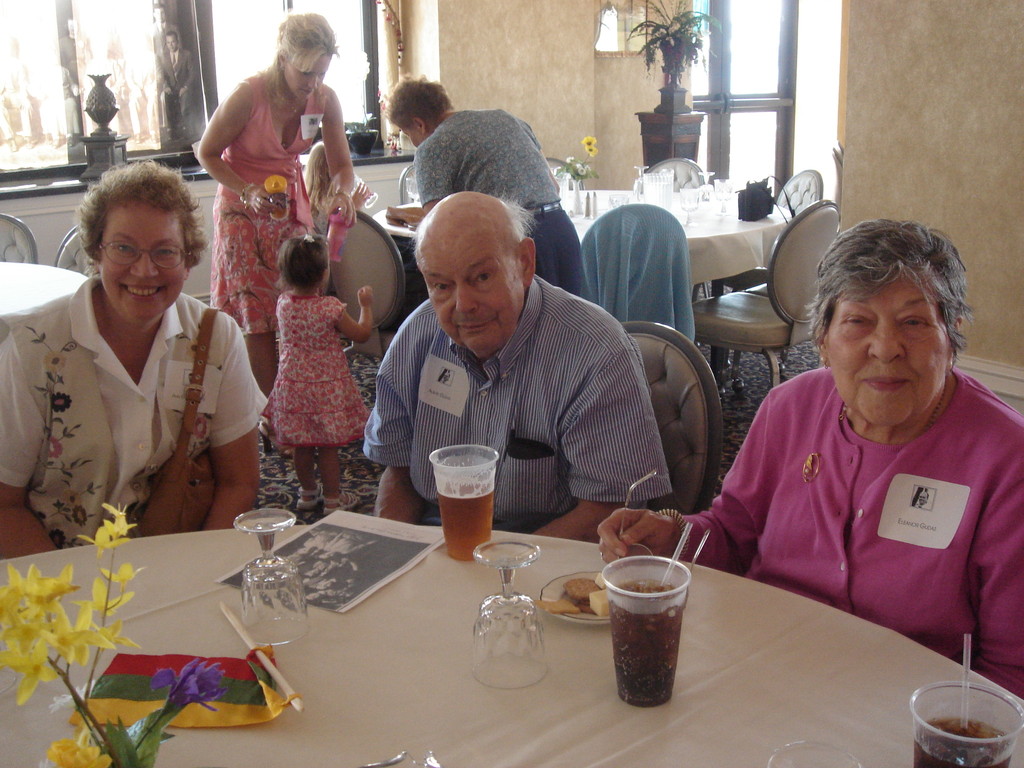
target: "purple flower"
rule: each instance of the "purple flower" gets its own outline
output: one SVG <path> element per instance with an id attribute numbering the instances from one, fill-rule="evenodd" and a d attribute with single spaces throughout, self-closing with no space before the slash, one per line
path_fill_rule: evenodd
<path id="1" fill-rule="evenodd" d="M 218 662 L 205 665 L 200 658 L 195 658 L 184 666 L 177 677 L 171 668 L 162 669 L 152 676 L 151 689 L 156 690 L 167 686 L 171 686 L 166 698 L 170 704 L 181 707 L 191 703 L 197 703 L 212 711 L 217 709 L 208 705 L 207 702 L 216 700 L 227 692 L 227 688 L 220 685 L 223 677 L 223 672 Z"/>

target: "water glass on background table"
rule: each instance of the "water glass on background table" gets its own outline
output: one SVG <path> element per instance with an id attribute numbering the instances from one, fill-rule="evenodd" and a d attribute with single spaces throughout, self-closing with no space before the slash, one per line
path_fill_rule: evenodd
<path id="1" fill-rule="evenodd" d="M 490 540 L 492 524 L 495 470 L 499 454 L 491 447 L 479 445 L 456 445 L 434 450 L 429 457 L 434 473 L 443 532 L 449 556 L 457 560 L 472 561 L 474 547 Z"/>
<path id="2" fill-rule="evenodd" d="M 608 592 L 614 666 L 619 697 L 628 704 L 645 707 L 663 704 L 671 698 L 675 678 L 682 619 L 687 600 L 691 574 L 688 568 L 680 562 L 657 556 L 634 556 L 619 559 L 605 566 L 602 573 Z"/>
<path id="3" fill-rule="evenodd" d="M 716 199 L 721 203 L 721 210 L 720 212 L 723 216 L 727 214 L 727 206 L 732 197 L 733 191 L 732 185 L 730 179 L 714 179 L 714 187 Z"/>
<path id="4" fill-rule="evenodd" d="M 684 225 L 690 222 L 691 215 L 698 210 L 700 202 L 700 190 L 689 188 L 680 190 L 680 195 L 681 207 L 685 214 L 685 218 Z"/>
<path id="5" fill-rule="evenodd" d="M 916 690 L 909 700 L 914 722 L 914 768 L 945 768 L 990 766 L 994 768 L 1008 768 L 1020 733 L 1024 725 L 1024 708 L 1016 699 L 989 686 L 971 682 L 966 690 L 960 681 L 932 683 Z"/>

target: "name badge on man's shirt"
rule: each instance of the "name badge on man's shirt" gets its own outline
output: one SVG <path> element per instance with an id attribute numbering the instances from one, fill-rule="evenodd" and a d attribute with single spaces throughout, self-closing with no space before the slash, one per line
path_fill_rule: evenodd
<path id="1" fill-rule="evenodd" d="M 428 355 L 421 370 L 419 389 L 419 401 L 447 412 L 456 417 L 462 417 L 469 390 L 468 374 L 464 368 L 454 363 L 442 359 L 434 355 Z"/>
<path id="2" fill-rule="evenodd" d="M 884 504 L 878 529 L 878 535 L 884 538 L 930 548 L 943 549 L 948 547 L 962 519 L 971 488 L 966 486 L 908 474 L 897 474 L 891 482 Z"/>
<path id="3" fill-rule="evenodd" d="M 315 137 L 323 117 L 323 113 L 317 114 L 303 114 L 301 117 L 301 133 L 303 140 L 309 140 Z"/>
<path id="4" fill-rule="evenodd" d="M 168 361 L 166 367 L 161 398 L 165 405 L 175 410 L 184 411 L 185 405 L 184 388 L 188 385 L 188 381 L 192 368 L 192 363 L 184 361 Z M 221 371 L 211 366 L 207 366 L 204 377 L 203 388 L 203 394 L 199 407 L 199 411 L 210 414 L 215 412 L 222 375 Z"/>

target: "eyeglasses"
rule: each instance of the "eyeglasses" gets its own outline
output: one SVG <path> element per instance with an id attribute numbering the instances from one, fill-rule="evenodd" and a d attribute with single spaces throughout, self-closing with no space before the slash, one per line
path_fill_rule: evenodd
<path id="1" fill-rule="evenodd" d="M 111 242 L 100 245 L 109 260 L 117 265 L 127 266 L 134 263 L 145 253 L 156 267 L 163 269 L 171 269 L 180 265 L 186 253 L 184 249 L 173 246 L 164 246 L 152 249 L 141 249 L 127 243 L 119 242 Z"/>

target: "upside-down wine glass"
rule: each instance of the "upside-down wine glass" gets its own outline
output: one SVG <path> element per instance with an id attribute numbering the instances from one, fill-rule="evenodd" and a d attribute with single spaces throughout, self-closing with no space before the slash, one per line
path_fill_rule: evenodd
<path id="1" fill-rule="evenodd" d="M 519 688 L 535 684 L 546 674 L 547 666 L 544 657 L 543 627 L 535 605 L 529 596 L 513 591 L 514 570 L 531 564 L 540 555 L 540 548 L 536 545 L 520 541 L 490 541 L 474 548 L 474 557 L 477 562 L 499 570 L 502 592 L 483 599 L 474 628 L 473 674 L 478 681 L 488 686 L 500 688 Z"/>
<path id="2" fill-rule="evenodd" d="M 721 203 L 721 208 L 720 215 L 727 215 L 727 205 L 732 196 L 733 190 L 730 179 L 714 179 L 715 196 Z"/>
<path id="3" fill-rule="evenodd" d="M 711 177 L 716 173 L 714 172 L 702 170 L 700 172 L 701 183 L 699 189 L 701 202 L 710 202 L 714 191 L 711 179 Z"/>
<path id="4" fill-rule="evenodd" d="M 273 553 L 275 535 L 295 524 L 296 518 L 292 512 L 280 509 L 265 508 L 248 511 L 235 518 L 234 528 L 257 536 L 262 551 L 260 556 L 246 564 L 243 573 L 241 592 L 242 604 L 242 621 L 255 641 L 265 644 L 281 644 L 293 641 L 304 635 L 308 628 L 307 612 L 304 589 L 301 576 L 295 563 Z"/>
<path id="5" fill-rule="evenodd" d="M 371 190 L 370 191 L 370 195 L 363 204 L 363 210 L 369 210 L 375 205 L 379 198 L 379 194 Z M 354 177 L 353 190 L 361 184 L 365 184 L 364 180 L 357 175 Z"/>

